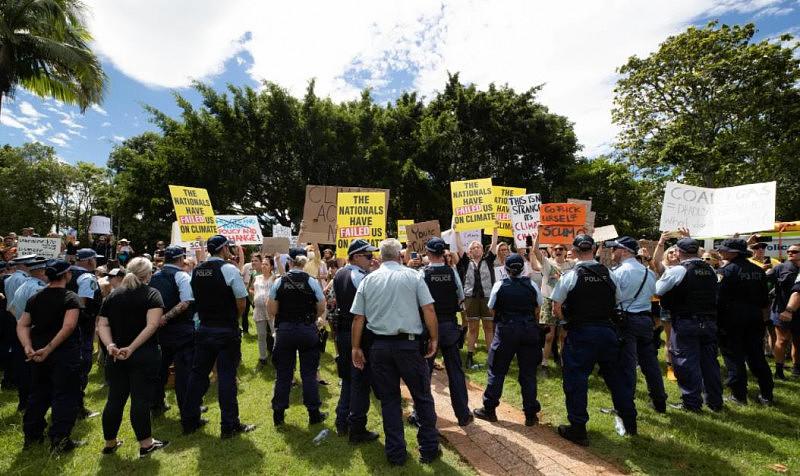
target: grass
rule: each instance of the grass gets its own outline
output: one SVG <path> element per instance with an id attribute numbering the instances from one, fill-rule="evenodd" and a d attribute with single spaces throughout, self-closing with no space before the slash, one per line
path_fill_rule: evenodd
<path id="1" fill-rule="evenodd" d="M 790 475 L 800 469 L 800 380 L 776 381 L 775 395 L 776 407 L 766 408 L 754 403 L 758 390 L 755 380 L 750 375 L 749 386 L 751 400 L 749 405 L 741 407 L 726 403 L 726 409 L 719 415 L 706 410 L 700 415 L 690 414 L 668 408 L 667 415 L 661 415 L 646 406 L 650 400 L 640 371 L 636 395 L 639 436 L 634 438 L 620 438 L 614 431 L 613 416 L 599 412 L 601 407 L 612 407 L 610 393 L 595 372 L 589 380 L 589 409 L 590 420 L 587 426 L 590 442 L 589 451 L 606 460 L 614 462 L 629 473 L 669 475 L 704 474 L 726 475 L 735 474 L 758 475 L 777 474 L 770 466 L 776 464 L 786 466 Z M 567 423 L 560 368 L 551 365 L 549 377 L 538 382 L 538 397 L 542 407 L 542 424 L 555 426 Z M 515 361 L 505 381 L 503 400 L 521 409 L 521 392 L 516 377 L 518 369 Z M 680 402 L 680 394 L 676 383 L 664 379 L 669 402 Z M 486 386 L 487 373 L 483 370 L 469 370 L 467 375 L 474 383 Z M 479 351 L 475 357 L 481 365 L 486 363 L 486 352 Z M 664 375 L 666 371 L 662 348 L 659 353 Z M 469 402 L 472 407 L 480 406 L 480 402 Z"/>
<path id="2" fill-rule="evenodd" d="M 381 434 L 379 442 L 353 446 L 334 433 L 333 413 L 339 394 L 331 341 L 322 359 L 322 376 L 333 384 L 327 387 L 320 386 L 323 409 L 330 413 L 324 425 L 309 426 L 299 387 L 292 390 L 291 405 L 286 415 L 286 429 L 278 433 L 273 426 L 270 402 L 273 392 L 274 370 L 270 365 L 258 372 L 255 367 L 258 356 L 256 339 L 252 334 L 244 336 L 242 348 L 243 358 L 238 374 L 241 381 L 239 397 L 240 414 L 243 422 L 257 424 L 258 428 L 253 432 L 226 441 L 219 438 L 219 411 L 216 388 L 213 384 L 205 399 L 210 408 L 206 416 L 211 423 L 192 436 L 182 436 L 173 391 L 168 391 L 168 401 L 174 408 L 153 421 L 153 437 L 169 440 L 172 445 L 146 459 L 138 460 L 138 448 L 126 413 L 119 436 L 126 442 L 114 456 L 101 456 L 103 441 L 100 417 L 76 423 L 73 438 L 87 440 L 89 444 L 67 455 L 52 457 L 46 445 L 22 452 L 21 415 L 16 412 L 16 392 L 3 391 L 0 396 L 0 475 L 71 474 L 167 474 L 171 475 L 260 474 L 312 475 L 343 474 L 424 474 L 451 475 L 474 474 L 474 470 L 451 449 L 443 445 L 444 457 L 430 465 L 419 465 L 415 430 L 405 424 L 405 436 L 410 457 L 403 468 L 390 467 L 385 457 L 379 403 L 373 398 L 369 416 L 368 428 Z M 88 408 L 100 411 L 104 406 L 106 394 L 100 375 L 95 365 L 88 390 Z M 312 440 L 325 427 L 332 432 L 319 447 L 312 446 Z"/>

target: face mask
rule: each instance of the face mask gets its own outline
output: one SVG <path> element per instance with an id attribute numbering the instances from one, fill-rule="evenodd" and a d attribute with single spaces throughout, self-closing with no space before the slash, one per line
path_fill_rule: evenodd
<path id="1" fill-rule="evenodd" d="M 309 260 L 313 260 L 315 256 L 315 252 L 311 251 L 306 253 Z"/>

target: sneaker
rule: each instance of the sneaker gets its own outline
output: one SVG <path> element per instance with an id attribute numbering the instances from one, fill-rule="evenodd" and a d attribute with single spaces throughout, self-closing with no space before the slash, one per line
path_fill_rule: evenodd
<path id="1" fill-rule="evenodd" d="M 474 417 L 480 419 L 492 422 L 497 422 L 498 420 L 496 413 L 494 409 L 489 410 L 484 407 L 481 407 L 474 410 L 473 413 Z"/>
<path id="2" fill-rule="evenodd" d="M 59 441 L 55 442 L 51 445 L 51 454 L 62 454 L 67 453 L 79 447 L 84 446 L 88 443 L 83 440 L 78 440 L 78 441 L 66 438 Z"/>
<path id="3" fill-rule="evenodd" d="M 226 439 L 232 438 L 234 436 L 239 434 L 251 432 L 255 430 L 256 426 L 253 424 L 244 424 L 240 423 L 229 430 L 223 430 L 221 433 L 221 438 Z"/>
<path id="4" fill-rule="evenodd" d="M 77 418 L 82 420 L 84 419 L 88 419 L 93 418 L 100 415 L 100 413 L 95 411 L 91 411 L 84 407 L 78 410 Z"/>
<path id="5" fill-rule="evenodd" d="M 464 427 L 474 422 L 474 417 L 471 413 L 466 416 L 466 417 L 458 419 L 458 425 Z"/>
<path id="6" fill-rule="evenodd" d="M 183 435 L 189 435 L 195 433 L 196 431 L 204 426 L 209 423 L 209 420 L 205 418 L 200 418 L 197 423 L 196 425 L 190 426 L 185 426 L 183 430 Z"/>
<path id="7" fill-rule="evenodd" d="M 116 453 L 117 449 L 124 444 L 122 440 L 117 440 L 115 445 L 110 447 L 104 447 L 102 450 L 102 454 L 105 455 L 110 455 Z"/>
<path id="8" fill-rule="evenodd" d="M 774 399 L 770 398 L 768 399 L 759 394 L 757 398 L 758 403 L 766 407 L 771 407 L 775 406 Z"/>
<path id="9" fill-rule="evenodd" d="M 662 402 L 657 404 L 653 402 L 648 402 L 647 406 L 652 409 L 656 412 L 661 414 L 665 414 L 666 412 L 666 402 Z"/>
<path id="10" fill-rule="evenodd" d="M 208 412 L 209 409 L 208 406 L 204 405 L 201 405 L 200 408 L 199 407 L 201 413 L 205 413 Z"/>
<path id="11" fill-rule="evenodd" d="M 585 426 L 569 425 L 560 425 L 558 428 L 558 432 L 561 437 L 573 442 L 582 446 L 588 446 L 589 442 L 585 428 Z"/>
<path id="12" fill-rule="evenodd" d="M 318 410 L 309 411 L 309 425 L 312 425 L 321 423 L 327 418 L 328 414 L 327 412 L 322 412 Z"/>
<path id="13" fill-rule="evenodd" d="M 411 411 L 413 412 L 407 417 L 407 423 L 413 426 L 420 427 L 420 423 L 419 423 L 417 415 L 415 411 Z"/>
<path id="14" fill-rule="evenodd" d="M 319 385 L 328 386 L 330 385 L 330 382 L 325 379 L 322 379 L 318 380 L 318 382 Z"/>
<path id="15" fill-rule="evenodd" d="M 537 415 L 534 415 L 530 416 L 526 416 L 524 424 L 529 427 L 537 425 L 539 422 L 538 416 Z"/>
<path id="16" fill-rule="evenodd" d="M 674 370 L 672 365 L 668 365 L 667 370 L 667 379 L 670 381 L 677 382 L 677 378 L 674 373 Z"/>
<path id="17" fill-rule="evenodd" d="M 149 447 L 145 448 L 140 447 L 139 452 L 139 457 L 143 458 L 148 456 L 154 452 L 165 448 L 170 445 L 168 441 L 161 441 L 153 438 L 153 443 Z"/>
<path id="18" fill-rule="evenodd" d="M 744 398 L 739 398 L 733 395 L 730 395 L 723 398 L 724 401 L 732 403 L 738 406 L 746 406 L 747 402 L 746 397 Z"/>
<path id="19" fill-rule="evenodd" d="M 442 450 L 439 448 L 435 453 L 426 455 L 421 455 L 418 461 L 422 464 L 429 464 L 440 458 L 442 455 Z"/>
<path id="20" fill-rule="evenodd" d="M 354 434 L 355 433 L 350 433 L 349 438 L 349 444 L 357 444 L 371 442 L 376 440 L 379 438 L 379 434 L 375 432 L 365 430 L 365 431 Z"/>
<path id="21" fill-rule="evenodd" d="M 682 403 L 679 403 L 675 404 L 669 404 L 669 408 L 670 407 L 674 409 L 693 413 L 702 413 L 702 408 L 687 407 Z"/>

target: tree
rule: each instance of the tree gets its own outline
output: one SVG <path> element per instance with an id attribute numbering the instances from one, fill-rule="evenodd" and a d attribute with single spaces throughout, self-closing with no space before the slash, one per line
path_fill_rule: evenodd
<path id="1" fill-rule="evenodd" d="M 618 71 L 622 75 L 617 84 L 613 120 L 622 127 L 617 146 L 619 154 L 627 163 L 648 174 L 655 180 L 678 179 L 686 183 L 710 187 L 719 187 L 774 180 L 778 181 L 778 214 L 786 219 L 800 218 L 800 189 L 794 170 L 800 157 L 800 62 L 796 54 L 800 45 L 789 35 L 782 35 L 778 41 L 752 41 L 756 31 L 754 24 L 730 27 L 713 22 L 702 28 L 691 27 L 683 33 L 668 38 L 656 51 L 646 58 L 632 57 Z"/>
<path id="2" fill-rule="evenodd" d="M 88 46 L 93 39 L 84 25 L 82 2 L 75 0 L 5 0 L 0 3 L 0 107 L 2 102 L 2 96 L 13 96 L 15 89 L 20 85 L 41 97 L 50 96 L 67 103 L 78 105 L 83 111 L 92 104 L 99 103 L 103 99 L 107 77 L 103 71 L 100 60 Z"/>

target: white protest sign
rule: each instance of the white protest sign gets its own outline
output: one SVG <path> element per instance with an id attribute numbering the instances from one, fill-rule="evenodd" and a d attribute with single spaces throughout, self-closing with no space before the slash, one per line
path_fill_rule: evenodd
<path id="1" fill-rule="evenodd" d="M 283 237 L 291 239 L 292 233 L 291 227 L 278 224 L 274 224 L 272 228 L 272 237 Z"/>
<path id="2" fill-rule="evenodd" d="M 109 217 L 99 216 L 92 216 L 89 231 L 90 234 L 112 234 L 111 225 L 111 220 Z"/>
<path id="3" fill-rule="evenodd" d="M 58 258 L 61 251 L 61 238 L 47 238 L 25 237 L 20 236 L 18 239 L 18 256 L 30 255 L 33 254 L 51 259 Z"/>
<path id="4" fill-rule="evenodd" d="M 527 246 L 526 241 L 527 236 L 531 236 L 534 240 L 537 235 L 540 219 L 541 199 L 538 193 L 524 195 L 511 197 L 507 198 L 509 206 L 513 233 L 516 247 L 519 249 Z"/>
<path id="5" fill-rule="evenodd" d="M 247 245 L 262 244 L 263 239 L 261 227 L 256 216 L 215 215 L 218 233 L 240 245 Z"/>
<path id="6" fill-rule="evenodd" d="M 659 230 L 664 231 L 676 230 L 680 227 L 687 227 L 693 237 L 709 237 L 768 230 L 772 230 L 775 222 L 776 181 L 716 189 L 699 187 L 668 181 L 665 191 Z"/>
<path id="7" fill-rule="evenodd" d="M 481 228 L 476 230 L 468 230 L 460 232 L 460 237 L 463 249 L 467 251 L 469 244 L 473 241 L 481 242 L 482 238 L 482 232 Z M 449 249 L 455 252 L 457 248 L 455 235 L 452 229 L 448 229 L 448 230 L 441 232 L 441 238 L 449 245 Z"/>
<path id="8" fill-rule="evenodd" d="M 593 238 L 597 243 L 604 241 L 615 239 L 619 236 L 614 224 L 605 226 L 598 227 L 594 229 Z"/>

